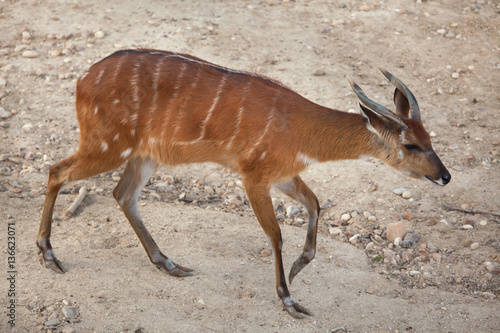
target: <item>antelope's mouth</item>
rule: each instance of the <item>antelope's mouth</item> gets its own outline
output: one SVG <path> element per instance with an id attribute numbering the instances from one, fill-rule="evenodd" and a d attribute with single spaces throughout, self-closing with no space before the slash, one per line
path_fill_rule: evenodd
<path id="1" fill-rule="evenodd" d="M 437 180 L 434 179 L 428 176 L 426 176 L 424 177 L 433 183 L 440 186 L 445 186 L 449 181 L 449 179 L 447 180 L 442 177 Z"/>

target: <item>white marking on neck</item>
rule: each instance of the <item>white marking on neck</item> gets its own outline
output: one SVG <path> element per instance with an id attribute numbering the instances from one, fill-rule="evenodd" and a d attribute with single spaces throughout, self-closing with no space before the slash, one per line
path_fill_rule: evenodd
<path id="1" fill-rule="evenodd" d="M 103 152 L 107 151 L 109 147 L 107 143 L 104 141 L 102 141 L 101 144 L 101 148 L 102 152 Z"/>
<path id="2" fill-rule="evenodd" d="M 312 158 L 305 154 L 301 152 L 299 152 L 296 157 L 299 162 L 307 166 L 315 163 L 319 162 L 319 161 L 313 158 Z"/>
<path id="3" fill-rule="evenodd" d="M 125 159 L 129 157 L 132 151 L 132 148 L 129 148 L 127 149 L 120 154 L 120 157 L 123 159 Z"/>

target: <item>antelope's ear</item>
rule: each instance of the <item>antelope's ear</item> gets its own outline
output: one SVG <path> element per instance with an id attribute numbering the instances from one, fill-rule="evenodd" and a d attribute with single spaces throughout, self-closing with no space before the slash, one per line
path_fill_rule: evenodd
<path id="1" fill-rule="evenodd" d="M 380 136 L 382 131 L 386 126 L 386 122 L 383 118 L 373 111 L 366 107 L 361 104 L 359 104 L 359 105 L 361 109 L 361 115 L 363 119 L 363 121 L 367 129 L 372 132 Z"/>
<path id="2" fill-rule="evenodd" d="M 400 117 L 405 118 L 409 118 L 410 105 L 408 100 L 406 96 L 397 88 L 396 87 L 394 94 L 394 103 L 396 107 L 396 114 Z"/>

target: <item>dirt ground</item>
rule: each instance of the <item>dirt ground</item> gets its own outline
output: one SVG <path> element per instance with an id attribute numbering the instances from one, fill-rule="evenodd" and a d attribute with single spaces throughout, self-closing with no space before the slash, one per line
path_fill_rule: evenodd
<path id="1" fill-rule="evenodd" d="M 500 2 L 479 0 L 295 1 L 291 0 L 253 1 L 86 1 L 0 0 L 0 196 L 2 259 L 0 332 L 481 332 L 500 332 L 500 247 L 499 216 L 486 213 L 500 213 L 500 98 Z M 417 97 L 426 129 L 431 132 L 433 145 L 452 175 L 451 183 L 444 188 L 409 178 L 373 159 L 315 164 L 300 175 L 317 195 L 322 206 L 316 259 L 298 275 L 290 288 L 294 298 L 315 314 L 299 321 L 284 312 L 275 292 L 273 256 L 268 256 L 268 243 L 239 185 L 239 176 L 215 164 L 160 167 L 139 198 L 143 218 L 163 252 L 180 264 L 197 270 L 194 277 L 174 278 L 154 268 L 111 194 L 121 169 L 66 186 L 56 204 L 52 246 L 68 272 L 61 276 L 41 266 L 35 243 L 50 165 L 74 153 L 80 137 L 74 110 L 75 81 L 92 63 L 121 48 L 157 48 L 190 54 L 227 67 L 260 73 L 280 81 L 318 104 L 346 111 L 357 108 L 357 101 L 348 84 L 346 74 L 358 81 L 370 97 L 391 107 L 393 89 L 376 68 L 380 65 L 404 80 Z M 283 231 L 285 271 L 300 254 L 306 232 L 304 211 L 290 217 L 284 211 L 294 203 L 278 192 L 272 192 Z M 386 241 L 386 225 L 400 220 L 419 239 L 405 249 Z M 71 219 L 64 218 L 64 212 L 82 185 L 90 191 Z M 15 263 L 8 267 L 8 232 L 15 234 Z M 9 325 L 10 301 L 15 300 L 15 326 Z M 409 200 L 393 192 L 403 187 L 411 192 Z M 443 203 L 463 210 L 445 210 Z M 15 279 L 7 280 L 15 269 Z"/>

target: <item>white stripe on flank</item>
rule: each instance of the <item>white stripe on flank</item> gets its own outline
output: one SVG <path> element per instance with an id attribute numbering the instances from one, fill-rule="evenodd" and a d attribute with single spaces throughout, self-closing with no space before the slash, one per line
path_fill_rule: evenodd
<path id="1" fill-rule="evenodd" d="M 240 132 L 241 124 L 243 116 L 244 109 L 243 106 L 241 106 L 238 111 L 237 117 L 236 128 L 234 132 L 226 146 L 225 149 L 228 150 L 231 148 L 234 141 L 236 137 L 239 133 Z"/>
<path id="2" fill-rule="evenodd" d="M 246 156 L 249 158 L 255 152 L 256 148 L 260 145 L 267 134 L 269 130 L 274 119 L 274 109 L 272 109 L 269 114 L 268 116 L 266 125 L 264 130 L 261 135 L 250 150 Z"/>
<path id="3" fill-rule="evenodd" d="M 105 69 L 103 67 L 99 72 L 97 78 L 96 76 L 95 85 L 99 85 L 104 74 Z"/>
<path id="4" fill-rule="evenodd" d="M 203 121 L 201 125 L 201 133 L 199 137 L 196 141 L 200 141 L 204 138 L 205 134 L 206 126 L 211 117 L 216 106 L 220 98 L 220 96 L 223 90 L 224 85 L 226 81 L 226 76 L 223 76 L 220 83 L 219 84 L 217 90 L 216 95 L 210 108 L 205 119 Z"/>
<path id="5" fill-rule="evenodd" d="M 174 92 L 173 92 L 172 96 L 170 96 L 168 103 L 165 109 L 165 116 L 163 121 L 163 125 L 164 129 L 161 136 L 162 136 L 162 141 L 166 139 L 167 133 L 167 127 L 170 122 L 170 121 L 172 110 L 169 108 L 173 100 L 177 99 L 182 82 L 181 82 L 187 68 L 187 64 L 183 63 L 181 67 L 178 75 L 176 79 L 175 80 L 177 83 L 174 88 Z M 148 125 L 150 129 L 150 127 L 152 120 L 152 118 L 149 119 Z"/>
<path id="6" fill-rule="evenodd" d="M 127 149 L 120 154 L 120 157 L 123 159 L 125 159 L 129 157 L 132 151 L 132 148 L 129 148 Z"/>
<path id="7" fill-rule="evenodd" d="M 181 125 L 181 124 L 180 120 L 181 116 L 180 114 L 175 121 L 175 127 L 172 136 L 172 140 L 175 140 L 176 135 L 180 129 Z M 196 76 L 193 82 L 190 86 L 191 91 L 195 89 L 199 81 L 199 80 L 201 73 L 201 68 L 198 68 L 198 71 Z M 187 97 L 191 97 L 188 92 L 186 92 Z M 185 99 L 184 104 L 188 103 L 188 99 L 187 101 L 185 97 Z M 164 129 L 166 126 L 166 122 L 164 125 Z M 162 137 L 164 137 L 163 133 L 162 132 Z"/>

